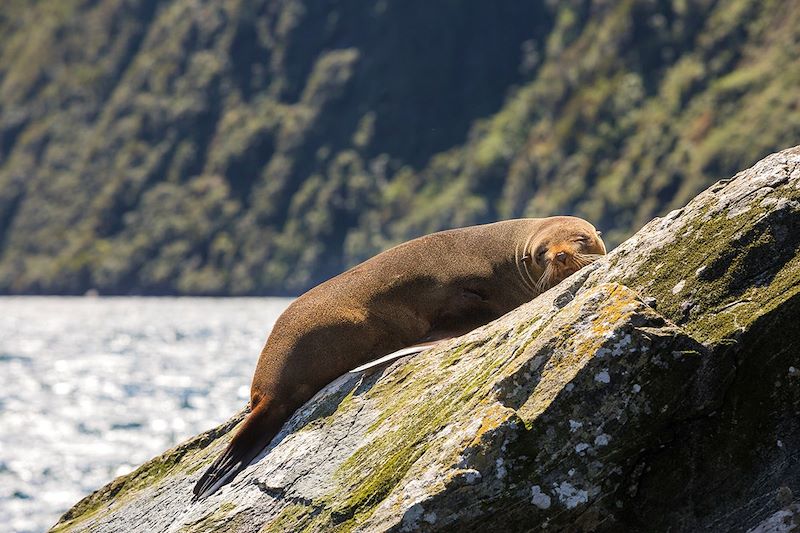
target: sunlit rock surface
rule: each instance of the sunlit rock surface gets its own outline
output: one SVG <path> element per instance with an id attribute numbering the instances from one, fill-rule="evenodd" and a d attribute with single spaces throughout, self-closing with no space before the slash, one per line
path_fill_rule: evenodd
<path id="1" fill-rule="evenodd" d="M 64 516 L 55 529 L 82 531 L 295 531 L 304 530 L 409 531 L 459 530 L 482 527 L 494 530 L 661 531 L 727 530 L 790 531 L 800 525 L 800 266 L 800 147 L 769 157 L 730 180 L 717 183 L 684 208 L 652 222 L 609 255 L 523 307 L 462 338 L 368 376 L 347 375 L 334 382 L 293 417 L 262 458 L 214 496 L 192 504 L 190 487 L 225 445 L 241 416 L 164 454 L 80 502 Z"/>

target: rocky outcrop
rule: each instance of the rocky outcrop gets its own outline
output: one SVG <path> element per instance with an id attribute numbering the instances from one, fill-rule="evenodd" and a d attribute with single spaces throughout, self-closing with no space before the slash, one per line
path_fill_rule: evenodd
<path id="1" fill-rule="evenodd" d="M 472 525 L 496 530 L 643 531 L 791 531 L 800 527 L 800 212 L 800 146 L 769 157 L 731 179 L 717 183 L 684 207 L 652 222 L 602 260 L 502 318 L 457 340 L 369 375 L 343 375 L 297 412 L 261 458 L 213 497 L 192 504 L 191 485 L 225 445 L 241 416 L 168 452 L 79 502 L 54 528 L 59 531 L 298 531 L 302 530 L 405 531 L 467 530 Z"/>

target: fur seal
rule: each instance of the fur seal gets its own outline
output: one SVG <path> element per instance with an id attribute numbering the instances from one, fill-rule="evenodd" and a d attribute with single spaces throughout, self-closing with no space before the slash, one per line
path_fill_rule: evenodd
<path id="1" fill-rule="evenodd" d="M 437 341 L 461 335 L 509 312 L 605 254 L 606 249 L 598 231 L 587 221 L 574 217 L 560 216 L 540 219 L 517 219 L 438 232 L 400 244 L 309 290 L 294 301 L 278 319 L 260 355 L 251 386 L 250 412 L 226 449 L 197 482 L 193 491 L 196 499 L 211 494 L 241 471 L 267 446 L 291 415 L 320 389 L 355 366 L 392 352 L 406 354 L 428 348 Z"/>

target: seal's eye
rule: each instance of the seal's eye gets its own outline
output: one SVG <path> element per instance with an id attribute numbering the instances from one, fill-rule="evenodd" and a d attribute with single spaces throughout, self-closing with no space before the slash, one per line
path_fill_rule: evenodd
<path id="1" fill-rule="evenodd" d="M 587 244 L 589 241 L 589 237 L 585 235 L 580 235 L 574 240 L 582 244 Z"/>

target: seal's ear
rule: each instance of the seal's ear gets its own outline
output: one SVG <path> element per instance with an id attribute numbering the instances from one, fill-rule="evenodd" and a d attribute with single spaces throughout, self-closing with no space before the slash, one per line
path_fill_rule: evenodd
<path id="1" fill-rule="evenodd" d="M 600 230 L 596 230 L 596 234 L 598 237 L 602 235 L 602 232 Z"/>

